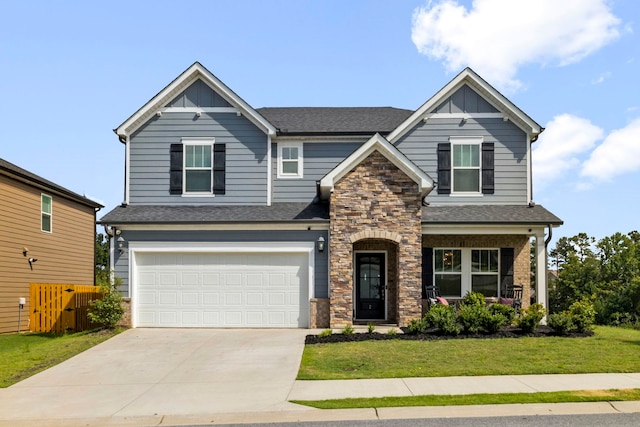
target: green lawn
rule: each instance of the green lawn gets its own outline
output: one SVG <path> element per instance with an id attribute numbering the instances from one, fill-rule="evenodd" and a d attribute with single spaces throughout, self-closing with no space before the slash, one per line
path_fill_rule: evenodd
<path id="1" fill-rule="evenodd" d="M 559 337 L 486 339 L 461 339 L 434 341 L 390 340 L 306 345 L 297 379 L 304 380 L 459 376 L 496 375 L 597 373 L 602 372 L 640 372 L 640 330 L 609 327 L 596 327 L 594 336 L 586 338 L 563 338 Z"/>
<path id="2" fill-rule="evenodd" d="M 518 404 L 541 403 L 584 402 L 619 401 L 640 400 L 640 389 L 623 390 L 572 391 L 533 393 L 476 394 L 466 395 L 433 395 L 394 397 L 341 399 L 317 401 L 292 401 L 292 402 L 322 409 L 369 408 L 424 406 L 486 405 L 493 404 Z"/>
<path id="3" fill-rule="evenodd" d="M 35 333 L 0 335 L 0 388 L 4 388 L 20 381 L 57 364 L 110 338 L 121 331 L 100 330 L 102 331 L 90 331 L 72 334 L 59 335 Z"/>

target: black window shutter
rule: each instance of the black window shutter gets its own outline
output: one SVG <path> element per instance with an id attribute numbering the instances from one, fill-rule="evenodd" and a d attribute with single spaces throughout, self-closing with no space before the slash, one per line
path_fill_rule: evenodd
<path id="1" fill-rule="evenodd" d="M 438 194 L 451 194 L 451 143 L 439 143 L 437 150 L 438 172 L 438 179 L 437 188 Z"/>
<path id="2" fill-rule="evenodd" d="M 213 177 L 213 193 L 219 195 L 225 195 L 225 187 L 226 171 L 225 173 L 226 165 L 226 144 L 214 144 L 214 154 Z"/>
<path id="3" fill-rule="evenodd" d="M 425 290 L 427 286 L 433 286 L 433 248 L 429 248 L 423 247 L 422 250 L 422 298 L 425 299 L 426 295 Z"/>
<path id="4" fill-rule="evenodd" d="M 183 144 L 171 144 L 170 149 L 170 188 L 169 190 L 170 194 L 182 194 L 183 160 Z"/>
<path id="5" fill-rule="evenodd" d="M 500 248 L 500 291 L 503 295 L 507 287 L 511 287 L 514 283 L 514 248 Z"/>
<path id="6" fill-rule="evenodd" d="M 494 143 L 482 143 L 482 194 L 494 194 Z"/>

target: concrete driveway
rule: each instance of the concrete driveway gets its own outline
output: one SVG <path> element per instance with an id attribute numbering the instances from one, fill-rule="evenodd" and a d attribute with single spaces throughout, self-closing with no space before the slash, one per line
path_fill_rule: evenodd
<path id="1" fill-rule="evenodd" d="M 299 329 L 232 330 L 226 329 L 131 329 L 61 364 L 5 389 L 0 389 L 0 424 L 10 425 L 12 421 L 43 420 L 59 420 L 102 419 L 132 420 L 147 417 L 155 422 L 162 416 L 195 416 L 202 414 L 272 411 L 288 411 L 305 408 L 286 402 L 294 383 L 304 345 L 304 337 L 310 331 Z"/>

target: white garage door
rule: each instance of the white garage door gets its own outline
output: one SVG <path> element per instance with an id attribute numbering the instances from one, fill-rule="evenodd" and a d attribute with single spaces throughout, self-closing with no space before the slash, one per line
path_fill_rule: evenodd
<path id="1" fill-rule="evenodd" d="M 308 254 L 304 253 L 136 253 L 135 311 L 135 325 L 141 327 L 308 327 Z"/>

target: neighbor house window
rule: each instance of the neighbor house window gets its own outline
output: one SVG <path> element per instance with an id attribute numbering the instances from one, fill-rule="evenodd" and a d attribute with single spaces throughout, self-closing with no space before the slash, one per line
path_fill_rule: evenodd
<path id="1" fill-rule="evenodd" d="M 489 249 L 451 248 L 449 249 L 434 249 L 434 282 L 443 297 L 460 298 L 471 291 L 481 293 L 486 297 L 499 297 L 499 249 Z"/>
<path id="2" fill-rule="evenodd" d="M 184 193 L 191 193 L 212 194 L 213 160 L 213 144 L 210 142 L 184 142 Z"/>
<path id="3" fill-rule="evenodd" d="M 453 168 L 452 181 L 454 193 L 479 193 L 481 188 L 480 178 L 481 176 L 480 151 L 480 144 L 456 143 L 452 145 Z"/>
<path id="4" fill-rule="evenodd" d="M 287 143 L 278 145 L 278 178 L 303 178 L 303 147 L 301 143 Z"/>
<path id="5" fill-rule="evenodd" d="M 52 232 L 52 197 L 44 194 L 41 194 L 41 230 L 45 232 Z"/>

